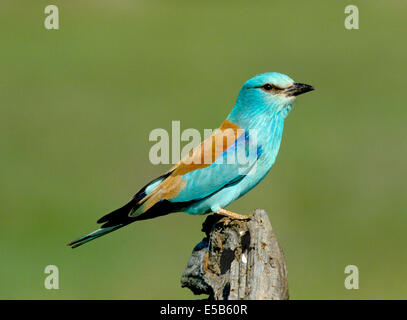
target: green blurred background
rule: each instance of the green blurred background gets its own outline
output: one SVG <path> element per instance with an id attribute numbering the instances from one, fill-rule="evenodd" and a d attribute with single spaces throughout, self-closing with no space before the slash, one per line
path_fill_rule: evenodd
<path id="1" fill-rule="evenodd" d="M 232 108 L 242 83 L 257 73 L 276 71 L 288 74 L 297 81 L 314 85 L 317 90 L 300 98 L 287 120 L 280 153 L 270 175 L 255 189 L 228 208 L 245 214 L 258 207 L 267 209 L 288 263 L 290 296 L 294 299 L 393 299 L 407 298 L 407 182 L 406 105 L 407 44 L 405 40 L 407 28 L 406 1 L 233 1 L 221 3 L 213 1 L 59 1 L 7 1 L 0 3 L 0 112 L 1 148 L 0 299 L 196 299 L 195 295 L 180 287 L 180 278 L 193 247 L 203 236 L 199 229 L 206 216 L 190 216 L 180 213 L 137 223 L 75 250 L 64 246 L 68 241 L 95 229 L 99 217 L 123 204 L 148 181 L 168 169 L 169 165 L 153 166 L 149 160 L 149 133 L 156 128 L 171 129 L 171 120 L 181 120 L 181 128 L 216 128 Z M 44 29 L 44 9 L 49 3 L 59 6 L 60 31 Z M 49 263 L 60 267 L 60 290 L 46 290 L 44 269 Z M 356 3 L 360 14 L 360 30 L 346 31 L 344 7 Z M 358 265 L 360 274 L 360 290 L 344 289 L 345 265 Z"/>

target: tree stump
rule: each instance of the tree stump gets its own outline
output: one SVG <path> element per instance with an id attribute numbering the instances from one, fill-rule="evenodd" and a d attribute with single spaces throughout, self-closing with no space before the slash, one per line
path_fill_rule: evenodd
<path id="1" fill-rule="evenodd" d="M 274 233 L 267 214 L 264 210 L 256 209 L 253 216 L 250 220 L 235 220 L 217 215 L 209 215 L 202 226 L 202 230 L 207 236 L 195 246 L 182 276 L 181 285 L 188 288 L 195 294 L 209 294 L 209 299 L 220 300 L 276 300 L 289 298 L 288 292 L 287 273 L 285 258 Z"/>

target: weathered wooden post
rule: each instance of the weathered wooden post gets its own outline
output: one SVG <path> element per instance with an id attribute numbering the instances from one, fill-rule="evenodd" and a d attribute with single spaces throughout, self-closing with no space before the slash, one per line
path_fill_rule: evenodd
<path id="1" fill-rule="evenodd" d="M 265 210 L 257 209 L 250 220 L 234 220 L 216 215 L 210 215 L 203 224 L 202 230 L 207 236 L 195 246 L 182 276 L 181 285 L 190 289 L 196 294 L 209 294 L 209 299 L 220 300 L 237 300 L 288 299 L 287 269 L 285 259 L 273 230 Z"/>

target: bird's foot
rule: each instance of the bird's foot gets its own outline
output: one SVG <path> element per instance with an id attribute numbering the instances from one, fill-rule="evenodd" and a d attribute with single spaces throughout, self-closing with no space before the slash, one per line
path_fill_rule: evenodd
<path id="1" fill-rule="evenodd" d="M 232 212 L 228 210 L 222 209 L 221 209 L 214 213 L 216 214 L 231 218 L 231 219 L 242 220 L 249 220 L 253 217 L 253 213 L 252 213 L 249 215 L 243 215 Z"/>

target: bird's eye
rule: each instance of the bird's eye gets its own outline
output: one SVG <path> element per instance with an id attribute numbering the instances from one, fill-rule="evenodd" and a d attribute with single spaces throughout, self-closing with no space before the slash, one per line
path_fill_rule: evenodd
<path id="1" fill-rule="evenodd" d="M 270 91 L 275 88 L 274 86 L 268 83 L 264 85 L 263 86 L 262 88 L 267 91 Z"/>

